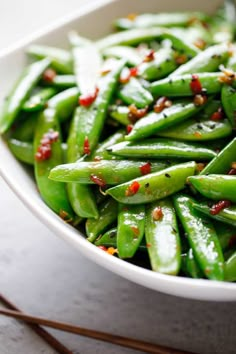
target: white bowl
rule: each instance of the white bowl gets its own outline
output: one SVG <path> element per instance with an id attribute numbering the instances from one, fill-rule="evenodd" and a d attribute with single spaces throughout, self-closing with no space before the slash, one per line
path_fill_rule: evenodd
<path id="1" fill-rule="evenodd" d="M 44 204 L 37 191 L 34 181 L 27 171 L 11 154 L 4 141 L 0 137 L 0 173 L 12 189 L 34 214 L 60 237 L 69 242 L 81 252 L 89 258 L 104 267 L 130 280 L 142 285 L 165 293 L 193 299 L 216 301 L 231 301 L 236 300 L 236 284 L 204 280 L 198 280 L 164 275 L 133 265 L 109 255 L 90 244 L 78 231 L 64 222 Z M 161 1 L 153 0 L 112 0 L 101 0 L 84 7 L 76 14 L 59 22 L 21 42 L 6 51 L 0 54 L 0 76 L 1 80 L 0 103 L 7 94 L 13 83 L 26 63 L 25 49 L 31 42 L 40 43 L 64 47 L 68 46 L 67 41 L 68 30 L 75 29 L 81 34 L 91 38 L 98 38 L 109 32 L 112 20 L 120 16 L 132 13 L 184 10 L 196 10 L 213 11 L 220 2 L 200 0 L 196 2 L 187 0 L 176 1 L 170 0 Z"/>

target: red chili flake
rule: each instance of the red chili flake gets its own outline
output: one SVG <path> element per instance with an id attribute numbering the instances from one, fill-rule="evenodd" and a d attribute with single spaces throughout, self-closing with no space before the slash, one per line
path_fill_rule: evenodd
<path id="1" fill-rule="evenodd" d="M 225 67 L 221 65 L 220 68 L 221 72 L 222 70 L 222 74 L 219 78 L 219 81 L 222 83 L 229 84 L 227 85 L 232 85 L 235 80 L 235 73 L 234 71 L 230 69 L 226 69 Z"/>
<path id="2" fill-rule="evenodd" d="M 197 171 L 200 172 L 205 168 L 206 164 L 207 163 L 198 163 L 197 166 Z"/>
<path id="3" fill-rule="evenodd" d="M 113 255 L 117 253 L 118 253 L 117 249 L 113 247 L 109 247 L 106 252 L 111 255 Z"/>
<path id="4" fill-rule="evenodd" d="M 138 67 L 134 67 L 129 69 L 130 77 L 136 77 L 138 74 Z"/>
<path id="5" fill-rule="evenodd" d="M 126 128 L 127 134 L 128 134 L 132 131 L 133 127 L 133 125 L 127 125 Z"/>
<path id="6" fill-rule="evenodd" d="M 153 220 L 158 221 L 162 219 L 164 215 L 161 207 L 157 207 L 153 210 L 152 215 Z"/>
<path id="7" fill-rule="evenodd" d="M 184 54 L 179 54 L 179 53 L 175 55 L 175 61 L 177 65 L 181 65 L 187 62 L 188 60 L 187 56 Z"/>
<path id="8" fill-rule="evenodd" d="M 156 113 L 160 113 L 161 112 L 166 108 L 170 107 L 172 105 L 172 101 L 167 98 L 168 97 L 162 96 L 164 97 L 160 97 L 156 102 L 153 108 Z"/>
<path id="9" fill-rule="evenodd" d="M 107 252 L 107 247 L 106 247 L 102 245 L 96 247 L 98 247 L 98 248 L 106 252 Z"/>
<path id="10" fill-rule="evenodd" d="M 199 38 L 194 42 L 194 44 L 195 46 L 200 49 L 204 49 L 206 47 L 206 43 L 203 39 Z"/>
<path id="11" fill-rule="evenodd" d="M 192 74 L 192 78 L 190 83 L 190 87 L 193 93 L 196 94 L 201 94 L 202 90 L 202 86 L 198 76 L 197 74 Z"/>
<path id="12" fill-rule="evenodd" d="M 39 161 L 44 161 L 50 159 L 51 155 L 51 146 L 49 145 L 40 145 L 38 148 L 36 153 L 35 156 L 36 161 L 41 162 Z"/>
<path id="13" fill-rule="evenodd" d="M 202 136 L 203 135 L 199 132 L 198 131 L 194 132 L 194 136 L 198 138 L 201 138 Z"/>
<path id="14" fill-rule="evenodd" d="M 142 175 L 145 175 L 151 173 L 151 163 L 149 162 L 145 163 L 147 164 L 142 165 L 139 167 Z"/>
<path id="15" fill-rule="evenodd" d="M 210 119 L 214 121 L 218 121 L 223 119 L 224 117 L 224 113 L 222 108 L 221 106 L 218 110 L 211 115 Z"/>
<path id="16" fill-rule="evenodd" d="M 224 200 L 220 201 L 216 204 L 211 207 L 210 212 L 211 215 L 216 215 L 220 213 L 223 209 L 231 206 L 231 202 L 227 200 Z"/>
<path id="17" fill-rule="evenodd" d="M 207 96 L 202 94 L 198 94 L 194 96 L 194 100 L 193 101 L 195 105 L 196 106 L 200 106 L 204 105 L 207 101 Z"/>
<path id="18" fill-rule="evenodd" d="M 105 187 L 106 186 L 106 182 L 100 177 L 93 174 L 90 175 L 90 180 L 96 184 L 101 187 Z"/>
<path id="19" fill-rule="evenodd" d="M 231 236 L 229 240 L 228 245 L 230 248 L 236 246 L 236 235 L 232 235 L 234 236 Z"/>
<path id="20" fill-rule="evenodd" d="M 59 213 L 59 215 L 64 221 L 68 223 L 72 221 L 74 220 L 70 217 L 69 216 L 68 212 L 65 211 L 61 209 Z"/>
<path id="21" fill-rule="evenodd" d="M 59 133 L 58 131 L 50 130 L 46 133 L 45 133 L 41 141 L 41 145 L 43 145 L 52 144 L 52 143 L 57 141 L 59 137 Z"/>
<path id="22" fill-rule="evenodd" d="M 89 141 L 87 136 L 84 141 L 84 145 L 83 148 L 84 154 L 89 155 L 91 153 Z"/>
<path id="23" fill-rule="evenodd" d="M 230 169 L 230 171 L 228 173 L 228 175 L 236 175 L 236 169 L 234 168 Z"/>
<path id="24" fill-rule="evenodd" d="M 135 181 L 126 189 L 125 194 L 126 198 L 127 197 L 135 195 L 138 191 L 140 187 L 140 184 L 136 181 Z"/>
<path id="25" fill-rule="evenodd" d="M 128 83 L 131 77 L 136 77 L 138 74 L 138 67 L 133 67 L 135 68 L 129 68 L 131 69 L 126 68 L 123 70 L 122 70 L 119 80 L 120 83 L 124 84 Z"/>
<path id="26" fill-rule="evenodd" d="M 99 91 L 98 87 L 96 87 L 94 92 L 93 93 L 85 94 L 81 95 L 79 98 L 79 104 L 82 106 L 87 107 L 91 105 L 95 100 L 97 97 Z"/>
<path id="27" fill-rule="evenodd" d="M 48 83 L 54 82 L 53 81 L 54 79 L 57 74 L 56 75 L 56 71 L 50 68 L 46 70 L 45 71 L 43 74 L 43 80 Z"/>
<path id="28" fill-rule="evenodd" d="M 148 248 L 150 248 L 152 245 L 149 243 L 147 243 L 146 246 Z"/>
<path id="29" fill-rule="evenodd" d="M 131 226 L 131 230 L 133 231 L 135 239 L 136 238 L 139 236 L 139 231 L 138 227 L 134 226 Z"/>
<path id="30" fill-rule="evenodd" d="M 148 52 L 143 60 L 143 62 L 149 62 L 154 60 L 155 58 L 155 52 L 153 49 Z"/>
<path id="31" fill-rule="evenodd" d="M 129 108 L 128 119 L 133 123 L 134 123 L 139 119 L 143 118 L 146 114 L 148 110 L 148 106 L 144 107 L 146 108 L 142 108 L 138 109 L 135 105 L 136 104 L 132 104 L 127 108 Z"/>

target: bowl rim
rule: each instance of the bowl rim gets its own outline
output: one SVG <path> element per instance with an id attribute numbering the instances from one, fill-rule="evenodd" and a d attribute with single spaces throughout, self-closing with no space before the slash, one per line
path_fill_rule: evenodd
<path id="1" fill-rule="evenodd" d="M 64 222 L 45 205 L 38 194 L 34 198 L 28 193 L 24 193 L 19 182 L 15 178 L 15 174 L 11 172 L 11 164 L 13 163 L 23 170 L 21 164 L 15 160 L 14 156 L 9 151 L 3 138 L 0 136 L 0 153 L 3 157 L 3 163 L 0 163 L 0 174 L 13 191 L 26 206 L 35 215 L 47 226 L 62 238 L 77 248 L 87 257 L 96 263 L 129 280 L 157 291 L 172 295 L 199 300 L 222 301 L 236 301 L 236 284 L 227 282 L 211 281 L 204 279 L 194 279 L 175 276 L 165 275 L 131 264 L 115 257 L 112 257 L 88 242 L 80 232 Z M 80 7 L 80 9 L 74 13 L 56 21 L 52 24 L 43 28 L 20 40 L 0 52 L 0 60 L 23 48 L 30 43 L 82 17 L 100 9 L 105 6 L 112 3 L 116 3 L 122 0 L 95 0 L 92 2 Z M 222 291 L 223 293 L 217 295 L 217 291 Z M 196 289 L 197 296 L 193 295 Z M 177 289 L 181 286 L 184 289 Z"/>

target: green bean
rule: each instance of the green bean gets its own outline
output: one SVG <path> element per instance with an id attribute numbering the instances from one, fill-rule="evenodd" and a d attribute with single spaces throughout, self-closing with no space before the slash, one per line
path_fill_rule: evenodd
<path id="1" fill-rule="evenodd" d="M 30 97 L 24 104 L 22 108 L 23 111 L 30 112 L 38 111 L 44 109 L 47 101 L 58 92 L 57 91 L 55 88 L 50 88 L 52 87 L 48 88 L 42 89 Z"/>
<path id="2" fill-rule="evenodd" d="M 141 242 L 144 235 L 145 221 L 145 209 L 143 205 L 129 205 L 119 204 L 118 211 L 117 241 L 118 254 L 120 258 L 132 258 L 136 252 Z"/>
<path id="3" fill-rule="evenodd" d="M 180 240 L 177 222 L 173 205 L 169 198 L 151 204 L 147 206 L 145 219 L 146 219 L 145 233 L 148 251 L 151 264 L 153 270 L 165 274 L 175 275 L 179 273 L 181 257 L 180 246 Z"/>
<path id="4" fill-rule="evenodd" d="M 166 197 L 179 191 L 185 187 L 186 178 L 191 175 L 194 175 L 196 167 L 195 162 L 189 162 L 187 163 L 179 164 L 168 168 L 161 171 L 149 174 L 119 185 L 108 189 L 106 193 L 110 195 L 120 203 L 129 204 L 140 204 L 149 203 L 156 200 L 162 199 Z"/>
<path id="5" fill-rule="evenodd" d="M 186 233 L 187 233 L 190 246 L 193 250 L 194 255 L 201 269 L 204 273 L 207 278 L 215 280 L 224 280 L 224 274 L 223 263 L 224 261 L 222 252 L 217 235 L 212 224 L 207 220 L 199 216 L 193 207 L 193 199 L 187 196 L 179 194 L 179 195 L 174 196 L 174 203 L 177 214 L 180 219 Z"/>
<path id="6" fill-rule="evenodd" d="M 153 102 L 153 98 L 149 91 L 146 90 L 136 78 L 131 78 L 128 83 L 127 83 L 123 85 L 122 86 L 118 92 L 118 96 L 127 104 L 134 104 L 138 108 L 144 108 L 148 106 Z"/>
<path id="7" fill-rule="evenodd" d="M 50 64 L 50 60 L 44 58 L 44 60 L 34 63 L 29 66 L 23 70 L 23 72 L 15 84 L 10 93 L 3 106 L 2 112 L 0 114 L 0 134 L 4 133 L 8 130 L 15 120 L 30 92 L 39 80 L 43 73 Z"/>

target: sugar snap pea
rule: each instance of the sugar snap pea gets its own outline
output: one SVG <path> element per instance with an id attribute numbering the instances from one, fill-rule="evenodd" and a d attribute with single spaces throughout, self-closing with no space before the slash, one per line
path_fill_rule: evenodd
<path id="1" fill-rule="evenodd" d="M 109 160 L 116 159 L 120 159 L 118 158 L 108 152 L 107 149 L 111 146 L 124 140 L 125 133 L 123 129 L 120 130 L 116 131 L 114 134 L 110 135 L 107 139 L 100 143 L 97 147 L 92 153 L 89 157 L 89 161 Z"/>
<path id="2" fill-rule="evenodd" d="M 193 250 L 194 255 L 201 269 L 207 278 L 215 280 L 224 280 L 224 271 L 223 266 L 224 260 L 222 252 L 217 235 L 212 224 L 207 220 L 199 216 L 193 207 L 193 199 L 185 195 L 180 194 L 173 197 L 175 207 L 177 214 L 180 219 L 185 231 L 188 236 L 188 240 L 190 245 Z"/>
<path id="3" fill-rule="evenodd" d="M 231 124 L 234 129 L 236 128 L 236 119 L 235 115 L 236 109 L 236 89 L 228 85 L 224 85 L 222 88 L 221 95 L 222 104 L 225 112 Z"/>
<path id="4" fill-rule="evenodd" d="M 44 59 L 32 64 L 25 68 L 23 72 L 15 84 L 9 95 L 5 101 L 2 111 L 0 114 L 0 134 L 5 133 L 10 127 L 15 120 L 18 114 L 31 91 L 34 86 L 39 80 L 43 73 L 50 64 L 50 59 Z"/>
<path id="5" fill-rule="evenodd" d="M 119 97 L 127 104 L 134 104 L 138 108 L 144 108 L 148 106 L 153 102 L 153 98 L 150 92 L 146 90 L 136 78 L 131 78 L 128 83 L 127 83 L 123 85 L 122 86 L 118 92 Z"/>
<path id="6" fill-rule="evenodd" d="M 204 278 L 204 274 L 200 268 L 197 262 L 193 253 L 193 249 L 191 247 L 188 252 L 181 257 L 181 268 L 186 275 L 196 279 L 203 278 Z"/>
<path id="7" fill-rule="evenodd" d="M 191 175 L 194 175 L 196 167 L 195 162 L 189 162 L 187 163 L 179 164 L 168 168 L 161 171 L 149 174 L 119 185 L 108 189 L 106 193 L 110 195 L 120 203 L 129 204 L 140 204 L 149 203 L 156 200 L 162 199 L 166 197 L 179 191 L 185 187 L 186 178 Z"/>
<path id="8" fill-rule="evenodd" d="M 234 252 L 231 256 L 225 263 L 225 280 L 228 281 L 236 281 L 236 252 Z"/>
<path id="9" fill-rule="evenodd" d="M 170 199 L 166 197 L 166 199 L 154 202 L 147 206 L 145 221 L 146 219 L 145 234 L 147 247 L 151 263 L 152 269 L 161 273 L 174 275 L 178 274 L 180 267 L 181 255 L 180 244 L 180 240 L 177 222 L 174 208 Z"/>
<path id="10" fill-rule="evenodd" d="M 32 143 L 15 139 L 11 139 L 8 141 L 8 145 L 11 151 L 17 159 L 21 161 L 30 165 L 33 165 L 34 163 L 34 154 L 33 147 Z"/>
<path id="11" fill-rule="evenodd" d="M 47 102 L 47 106 L 56 110 L 58 118 L 61 122 L 69 118 L 73 112 L 76 107 L 78 102 L 79 93 L 78 88 L 74 87 L 69 89 L 68 89 L 61 92 L 54 96 Z"/>
<path id="12" fill-rule="evenodd" d="M 42 82 L 46 85 L 54 87 L 61 90 L 73 87 L 77 86 L 76 85 L 76 80 L 74 75 L 70 74 L 61 75 L 57 74 L 54 78 L 51 79 L 49 83 L 45 82 Z"/>
<path id="13" fill-rule="evenodd" d="M 51 87 L 49 88 L 42 89 L 33 95 L 26 101 L 22 107 L 22 109 L 23 111 L 32 112 L 41 110 L 45 108 L 46 103 L 48 100 L 49 99 L 57 93 L 57 89 Z"/>
<path id="14" fill-rule="evenodd" d="M 107 48 L 102 51 L 103 56 L 107 58 L 112 57 L 112 58 L 125 59 L 128 65 L 133 66 L 135 66 L 139 65 L 142 60 L 142 58 L 140 54 L 137 49 L 132 47 L 126 46 L 113 46 Z"/>

